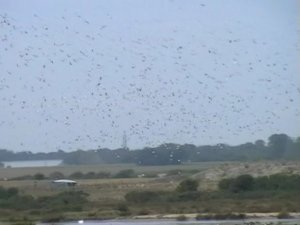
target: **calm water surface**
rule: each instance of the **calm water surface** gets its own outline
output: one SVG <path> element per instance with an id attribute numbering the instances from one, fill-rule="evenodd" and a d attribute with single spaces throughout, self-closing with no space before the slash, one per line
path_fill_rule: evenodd
<path id="1" fill-rule="evenodd" d="M 11 161 L 3 162 L 5 169 L 6 167 L 17 168 L 34 167 L 46 167 L 57 166 L 61 164 L 62 162 L 62 160 L 28 160 L 24 161 Z"/>

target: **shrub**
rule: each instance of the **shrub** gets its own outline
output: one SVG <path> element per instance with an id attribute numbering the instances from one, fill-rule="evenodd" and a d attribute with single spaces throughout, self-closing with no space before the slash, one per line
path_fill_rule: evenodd
<path id="1" fill-rule="evenodd" d="M 46 216 L 42 218 L 41 222 L 44 223 L 55 223 L 63 221 L 65 218 L 64 216 L 60 214 L 55 214 L 57 215 L 46 215 Z"/>
<path id="2" fill-rule="evenodd" d="M 69 177 L 73 179 L 81 179 L 85 176 L 84 175 L 82 172 L 78 171 L 73 173 L 69 176 Z"/>
<path id="3" fill-rule="evenodd" d="M 198 185 L 199 185 L 198 181 L 191 179 L 188 179 L 184 180 L 177 186 L 176 191 L 180 193 L 186 192 L 190 192 L 197 191 Z"/>
<path id="4" fill-rule="evenodd" d="M 97 176 L 95 172 L 89 172 L 84 175 L 84 179 L 95 179 Z"/>
<path id="5" fill-rule="evenodd" d="M 16 188 L 10 188 L 6 189 L 2 187 L 0 187 L 0 199 L 7 199 L 13 196 L 19 195 L 18 194 L 19 190 Z"/>
<path id="6" fill-rule="evenodd" d="M 94 179 L 103 178 L 107 178 L 111 177 L 111 174 L 107 172 L 101 172 L 97 173 L 93 172 L 92 171 L 88 172 L 85 174 L 79 171 L 72 173 L 69 177 L 73 179 Z"/>
<path id="7" fill-rule="evenodd" d="M 255 188 L 261 190 L 298 190 L 298 189 L 300 185 L 300 175 L 289 175 L 279 174 L 275 174 L 273 175 L 256 178 L 255 183 Z"/>
<path id="8" fill-rule="evenodd" d="M 81 191 L 65 191 L 67 192 L 62 192 L 56 195 L 40 197 L 36 200 L 39 205 L 40 208 L 49 209 L 56 211 L 66 210 L 69 211 L 81 211 L 84 204 L 87 203 L 87 198 L 88 194 Z"/>
<path id="9" fill-rule="evenodd" d="M 34 179 L 32 175 L 25 175 L 23 176 L 15 177 L 10 180 L 33 180 Z"/>
<path id="10" fill-rule="evenodd" d="M 268 190 L 278 190 L 282 191 L 293 190 L 298 190 L 300 185 L 300 175 L 291 175 L 279 174 L 275 174 L 270 176 L 265 176 L 254 178 L 250 175 L 242 175 L 236 178 L 226 179 L 221 180 L 218 185 L 220 190 L 227 190 L 235 193 L 240 192 L 242 192 L 254 190 L 259 190 L 263 191 Z"/>
<path id="11" fill-rule="evenodd" d="M 65 177 L 64 174 L 58 171 L 54 171 L 56 172 L 52 172 L 49 176 L 50 179 L 63 179 Z"/>
<path id="12" fill-rule="evenodd" d="M 280 212 L 277 214 L 277 218 L 280 219 L 286 219 L 291 218 L 290 214 L 288 212 L 284 211 L 283 211 L 281 212 Z"/>
<path id="13" fill-rule="evenodd" d="M 199 214 L 197 215 L 196 215 L 195 219 L 198 220 L 210 220 L 214 218 L 213 215 L 207 214 L 203 215 Z"/>
<path id="14" fill-rule="evenodd" d="M 126 212 L 130 210 L 129 209 L 128 206 L 124 203 L 120 203 L 117 207 L 117 211 L 118 210 L 122 212 Z"/>
<path id="15" fill-rule="evenodd" d="M 152 213 L 148 210 L 146 209 L 141 209 L 138 213 L 138 215 L 148 215 Z"/>
<path id="16" fill-rule="evenodd" d="M 45 175 L 41 173 L 37 173 L 32 177 L 36 180 L 41 180 L 45 179 Z"/>
<path id="17" fill-rule="evenodd" d="M 232 184 L 234 179 L 222 179 L 218 184 L 219 189 L 222 190 L 229 190 L 231 185 Z"/>
<path id="18" fill-rule="evenodd" d="M 230 188 L 232 192 L 241 192 L 246 191 L 253 190 L 254 183 L 254 179 L 251 175 L 245 174 L 246 175 L 241 175 L 236 178 L 232 184 Z"/>
<path id="19" fill-rule="evenodd" d="M 179 193 L 175 193 L 175 195 L 171 196 L 171 199 L 169 200 L 178 201 L 194 201 L 199 200 L 200 196 L 200 192 L 196 191 L 188 191 L 186 192 Z"/>
<path id="20" fill-rule="evenodd" d="M 212 214 L 202 215 L 198 214 L 196 217 L 196 220 L 241 220 L 246 219 L 246 215 L 241 213 L 239 214 L 230 213 L 227 213 L 223 214 L 218 214 L 210 215 Z"/>
<path id="21" fill-rule="evenodd" d="M 127 170 L 122 170 L 118 172 L 115 176 L 115 178 L 132 178 L 136 177 L 135 171 L 131 169 L 125 169 Z"/>
<path id="22" fill-rule="evenodd" d="M 128 193 L 125 196 L 126 201 L 130 202 L 139 203 L 144 203 L 152 201 L 157 201 L 161 198 L 160 197 L 159 193 L 151 191 L 132 191 Z"/>
<path id="23" fill-rule="evenodd" d="M 124 203 L 120 203 L 117 207 L 117 209 L 120 213 L 121 216 L 127 216 L 131 214 L 128 206 Z"/>
<path id="24" fill-rule="evenodd" d="M 251 175 L 245 174 L 246 175 L 241 175 L 236 178 L 232 179 L 224 179 L 220 181 L 218 185 L 220 190 L 228 190 L 232 192 L 236 193 L 253 190 L 254 188 L 254 184 L 255 180 Z"/>
<path id="25" fill-rule="evenodd" d="M 176 220 L 179 221 L 186 221 L 188 219 L 185 215 L 181 215 L 177 217 Z"/>
<path id="26" fill-rule="evenodd" d="M 104 178 L 110 178 L 111 176 L 112 175 L 108 172 L 101 172 L 97 173 L 97 178 L 101 178 L 99 179 Z"/>

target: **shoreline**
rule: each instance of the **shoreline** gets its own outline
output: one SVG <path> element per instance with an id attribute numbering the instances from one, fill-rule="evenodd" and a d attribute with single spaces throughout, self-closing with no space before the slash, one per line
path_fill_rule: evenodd
<path id="1" fill-rule="evenodd" d="M 153 219 L 157 220 L 162 219 L 175 219 L 179 217 L 180 216 L 184 216 L 188 219 L 195 219 L 197 215 L 201 215 L 203 216 L 210 215 L 214 215 L 214 213 L 184 213 L 180 214 L 165 214 L 141 215 L 131 217 L 128 219 L 139 220 L 149 220 Z M 277 218 L 278 212 L 273 212 L 271 213 L 242 213 L 247 217 L 243 220 L 259 219 L 276 219 L 281 220 Z M 288 214 L 292 217 L 289 219 L 300 219 L 300 212 L 296 212 Z M 209 219 L 204 219 L 201 221 L 209 221 Z M 216 219 L 211 219 L 216 221 L 218 220 Z M 241 214 L 239 213 L 232 213 L 235 214 Z M 226 219 L 229 220 L 235 220 L 233 219 Z M 242 220 L 243 219 L 236 219 L 238 220 Z"/>
<path id="2" fill-rule="evenodd" d="M 232 221 L 243 222 L 247 223 L 248 222 L 256 222 L 260 223 L 269 222 L 274 222 L 274 221 L 278 222 L 291 221 L 296 220 L 294 221 L 299 221 L 299 223 L 295 223 L 300 225 L 300 212 L 289 213 L 290 218 L 283 218 L 281 219 L 277 218 L 278 212 L 273 212 L 271 213 L 243 213 L 246 217 L 243 219 L 202 219 L 196 220 L 196 216 L 199 215 L 203 216 L 210 215 L 215 215 L 212 213 L 194 213 L 172 214 L 160 214 L 146 215 L 142 215 L 127 217 L 121 217 L 102 219 L 104 218 L 84 218 L 81 220 L 86 222 L 91 221 L 116 221 L 123 222 L 127 223 L 131 221 L 143 221 L 147 222 L 164 220 L 167 221 L 177 221 L 177 217 L 184 216 L 185 220 L 182 221 L 197 221 L 200 223 L 214 223 L 218 222 L 220 223 L 224 223 Z M 58 221 L 54 223 L 60 222 L 58 223 L 76 222 L 78 219 L 66 219 Z M 11 223 L 7 221 L 0 221 L 0 225 L 10 225 Z M 34 224 L 48 224 L 49 222 L 36 221 Z M 235 214 L 241 214 L 239 213 L 232 213 Z"/>

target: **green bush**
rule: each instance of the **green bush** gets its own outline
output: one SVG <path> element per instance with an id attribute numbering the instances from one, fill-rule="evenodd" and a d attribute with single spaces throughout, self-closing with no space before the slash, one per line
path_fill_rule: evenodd
<path id="1" fill-rule="evenodd" d="M 83 178 L 86 179 L 93 179 L 97 178 L 97 174 L 94 172 L 89 172 L 85 174 L 84 174 Z"/>
<path id="2" fill-rule="evenodd" d="M 288 212 L 284 211 L 283 211 L 281 212 L 280 212 L 277 214 L 277 218 L 280 219 L 286 219 L 291 218 L 290 214 Z"/>
<path id="3" fill-rule="evenodd" d="M 88 194 L 83 192 L 84 191 L 65 191 L 67 192 L 62 192 L 56 195 L 52 196 L 46 196 L 37 198 L 37 203 L 40 209 L 50 209 L 54 211 L 62 211 L 60 210 L 67 211 L 81 211 L 83 206 L 87 202 L 87 198 Z"/>
<path id="4" fill-rule="evenodd" d="M 188 219 L 185 215 L 181 215 L 175 218 L 177 219 L 175 220 L 180 221 L 186 221 Z"/>
<path id="5" fill-rule="evenodd" d="M 245 174 L 246 175 L 241 175 L 236 178 L 226 179 L 221 180 L 218 185 L 220 190 L 227 190 L 231 192 L 236 193 L 248 191 L 253 190 L 254 186 L 254 179 L 251 175 Z"/>
<path id="6" fill-rule="evenodd" d="M 160 194 L 156 192 L 150 191 L 132 191 L 128 193 L 125 196 L 126 201 L 136 203 L 144 203 L 152 201 L 156 201 L 160 200 Z"/>
<path id="7" fill-rule="evenodd" d="M 207 214 L 203 215 L 199 214 L 196 216 L 196 220 L 241 220 L 246 219 L 246 215 L 241 213 L 239 214 L 230 213 L 227 213 L 223 214 Z"/>
<path id="8" fill-rule="evenodd" d="M 47 215 L 41 219 L 41 222 L 44 223 L 55 223 L 63 221 L 66 218 L 63 215 L 59 214 L 49 214 L 51 215 Z"/>
<path id="9" fill-rule="evenodd" d="M 54 171 L 56 172 L 52 172 L 49 176 L 50 179 L 63 179 L 65 177 L 64 174 L 58 171 Z"/>
<path id="10" fill-rule="evenodd" d="M 197 191 L 199 183 L 198 182 L 198 181 L 191 179 L 186 179 L 179 183 L 179 184 L 176 189 L 176 191 L 180 193 L 187 192 L 192 192 Z"/>
<path id="11" fill-rule="evenodd" d="M 122 170 L 117 173 L 117 175 L 116 173 L 114 177 L 117 178 L 132 178 L 137 177 L 134 170 L 130 169 L 125 169 L 127 170 Z"/>
<path id="12" fill-rule="evenodd" d="M 11 180 L 32 180 L 35 178 L 31 175 L 23 175 L 25 176 L 20 176 L 9 179 Z"/>
<path id="13" fill-rule="evenodd" d="M 112 175 L 108 172 L 102 172 L 96 173 L 92 171 L 85 173 L 85 174 L 79 171 L 72 173 L 69 177 L 72 179 L 93 179 L 110 178 L 111 176 Z"/>
<path id="14" fill-rule="evenodd" d="M 71 179 L 81 179 L 85 176 L 84 175 L 82 172 L 78 171 L 73 173 L 69 176 Z"/>
<path id="15" fill-rule="evenodd" d="M 279 174 L 275 174 L 270 176 L 266 176 L 260 177 L 255 179 L 255 189 L 260 190 L 298 190 L 300 186 L 300 175 L 291 175 Z"/>
<path id="16" fill-rule="evenodd" d="M 46 178 L 44 174 L 40 173 L 37 173 L 32 177 L 36 180 L 44 180 Z"/>
<path id="17" fill-rule="evenodd" d="M 229 190 L 232 183 L 233 183 L 234 179 L 222 179 L 218 184 L 219 189 L 222 190 Z"/>
<path id="18" fill-rule="evenodd" d="M 242 175 L 236 178 L 226 179 L 221 180 L 218 185 L 220 190 L 225 190 L 230 191 L 235 193 L 249 191 L 277 191 L 298 190 L 300 186 L 300 175 L 294 175 L 276 174 L 269 176 L 265 176 L 254 178 L 250 175 Z"/>
<path id="19" fill-rule="evenodd" d="M 96 174 L 97 178 L 101 178 L 99 179 L 104 178 L 110 178 L 111 176 L 112 175 L 108 172 L 99 172 L 98 174 L 97 172 L 97 176 Z"/>
<path id="20" fill-rule="evenodd" d="M 0 199 L 7 199 L 13 196 L 14 196 L 18 195 L 19 191 L 17 188 L 10 188 L 6 189 L 2 187 L 0 187 Z"/>
<path id="21" fill-rule="evenodd" d="M 195 201 L 199 200 L 201 196 L 200 192 L 196 191 L 185 191 L 187 192 L 177 193 L 173 193 L 175 194 L 171 195 L 170 200 L 173 201 L 183 201 L 181 202 L 188 201 Z"/>
<path id="22" fill-rule="evenodd" d="M 213 215 L 207 214 L 201 215 L 203 214 L 200 214 L 196 215 L 195 219 L 198 220 L 212 220 L 213 219 Z"/>
<path id="23" fill-rule="evenodd" d="M 152 212 L 147 209 L 140 209 L 142 210 L 138 210 L 140 211 L 136 214 L 141 215 L 150 215 L 151 213 Z"/>
<path id="24" fill-rule="evenodd" d="M 254 178 L 250 175 L 246 174 L 244 175 L 238 176 L 231 185 L 230 188 L 231 191 L 235 193 L 239 192 L 250 191 L 248 190 L 253 190 L 254 182 Z"/>
<path id="25" fill-rule="evenodd" d="M 121 203 L 117 205 L 117 210 L 120 212 L 120 216 L 127 216 L 131 214 L 129 208 L 126 203 Z"/>

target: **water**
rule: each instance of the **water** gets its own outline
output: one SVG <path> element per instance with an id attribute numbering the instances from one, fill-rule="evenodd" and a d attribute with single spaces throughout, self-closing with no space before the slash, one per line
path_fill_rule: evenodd
<path id="1" fill-rule="evenodd" d="M 9 167 L 14 168 L 34 167 L 48 167 L 57 166 L 61 164 L 62 164 L 62 160 L 27 160 L 25 161 L 13 161 L 1 162 L 3 163 L 5 168 Z"/>
<path id="2" fill-rule="evenodd" d="M 219 224 L 226 225 L 243 224 L 246 222 L 259 222 L 263 224 L 269 223 L 272 222 L 275 224 L 279 223 L 282 224 L 300 224 L 300 219 L 285 219 L 281 220 L 275 219 L 259 219 L 255 220 L 223 220 L 195 221 L 189 220 L 191 221 L 186 221 L 164 220 L 114 220 L 92 221 L 83 221 L 83 223 L 76 221 L 71 222 L 55 223 L 57 225 L 77 225 L 81 224 L 86 225 L 198 225 L 196 224 L 203 225 L 207 224 L 210 225 L 215 225 Z"/>

